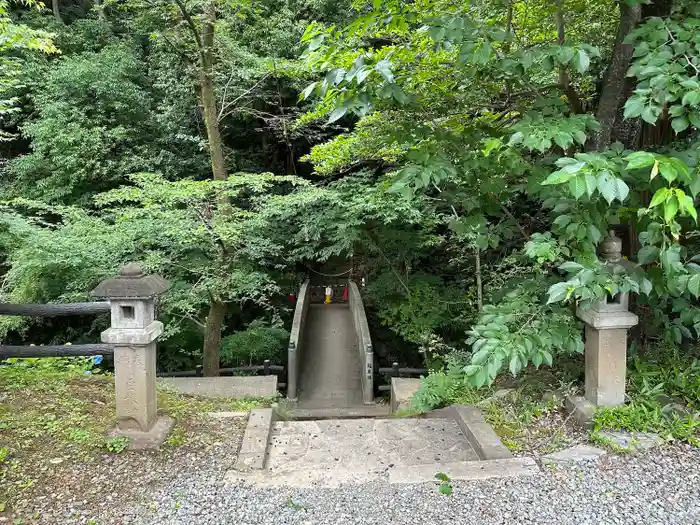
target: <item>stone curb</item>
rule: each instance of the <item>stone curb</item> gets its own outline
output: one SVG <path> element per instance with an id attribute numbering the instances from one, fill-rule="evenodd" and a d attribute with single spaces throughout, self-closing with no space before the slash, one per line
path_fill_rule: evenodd
<path id="1" fill-rule="evenodd" d="M 257 409 L 251 411 L 242 441 L 241 446 L 234 468 L 239 471 L 263 470 L 265 465 L 266 454 L 273 422 L 273 409 L 268 408 L 264 409 Z"/>
<path id="2" fill-rule="evenodd" d="M 455 416 L 455 420 L 463 433 L 474 449 L 479 456 L 481 460 L 496 460 L 512 458 L 512 454 L 502 443 L 500 439 L 491 426 L 487 423 L 479 410 L 473 406 L 465 405 L 452 405 L 452 410 Z"/>
<path id="3" fill-rule="evenodd" d="M 485 479 L 536 475 L 541 471 L 533 458 L 518 458 L 498 459 L 469 462 L 460 462 L 394 467 L 389 470 L 389 484 L 405 484 L 431 482 L 436 482 L 435 474 L 444 473 L 452 480 L 456 481 L 477 480 Z"/>
<path id="4" fill-rule="evenodd" d="M 208 412 L 206 415 L 214 419 L 221 419 L 240 418 L 244 418 L 249 416 L 249 412 L 245 411 L 246 412 L 228 411 L 222 411 L 218 412 Z"/>

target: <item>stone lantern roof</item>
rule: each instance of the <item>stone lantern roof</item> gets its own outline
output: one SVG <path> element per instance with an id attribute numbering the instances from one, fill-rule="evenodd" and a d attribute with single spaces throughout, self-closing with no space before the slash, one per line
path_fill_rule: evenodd
<path id="1" fill-rule="evenodd" d="M 157 275 L 145 275 L 140 264 L 132 262 L 122 267 L 119 276 L 107 279 L 100 283 L 95 289 L 90 292 L 91 296 L 95 297 L 115 299 L 125 299 L 148 298 L 157 296 L 162 294 L 169 289 L 169 282 L 165 279 Z"/>

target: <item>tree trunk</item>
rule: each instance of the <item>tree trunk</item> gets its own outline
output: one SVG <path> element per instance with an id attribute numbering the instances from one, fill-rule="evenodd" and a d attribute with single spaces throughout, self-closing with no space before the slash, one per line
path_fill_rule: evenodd
<path id="1" fill-rule="evenodd" d="M 199 31 L 183 0 L 175 0 L 188 26 L 197 45 L 199 53 L 199 85 L 212 167 L 212 179 L 218 181 L 226 180 L 227 176 L 223 146 L 218 119 L 218 112 L 213 74 L 214 64 L 214 37 L 216 14 L 214 0 L 207 1 L 203 7 L 202 29 Z M 212 298 L 204 330 L 203 361 L 203 372 L 205 376 L 218 376 L 222 326 L 226 313 L 226 304 Z M 220 199 L 216 213 L 228 213 L 230 201 L 225 196 Z M 223 262 L 227 250 L 222 245 L 220 254 Z"/>
<path id="2" fill-rule="evenodd" d="M 59 5 L 59 0 L 52 0 L 52 8 L 53 14 L 57 22 L 61 23 L 62 24 L 63 22 L 60 14 Z"/>
<path id="3" fill-rule="evenodd" d="M 220 347 L 223 323 L 226 311 L 225 305 L 218 301 L 212 299 L 210 303 L 209 310 L 206 320 L 205 327 L 203 351 L 203 373 L 205 377 L 219 376 Z"/>
<path id="4" fill-rule="evenodd" d="M 97 11 L 98 17 L 100 20 L 105 21 L 106 19 L 104 8 L 102 4 L 102 0 L 93 0 L 94 2 L 95 10 Z"/>
<path id="5" fill-rule="evenodd" d="M 583 113 L 581 101 L 576 91 L 571 85 L 569 75 L 565 67 L 560 65 L 559 72 L 559 81 L 561 88 L 567 96 L 567 101 L 570 113 L 575 114 Z M 564 14 L 563 9 L 563 0 L 556 0 L 556 8 L 555 18 L 557 29 L 557 41 L 560 46 L 564 46 L 566 38 Z"/>
<path id="6" fill-rule="evenodd" d="M 200 89 L 211 160 L 213 180 L 225 180 L 227 176 L 223 146 L 218 121 L 218 111 L 213 78 L 213 67 L 214 25 L 216 17 L 214 1 L 209 1 L 204 8 L 204 21 L 201 34 L 200 65 Z"/>
<path id="7" fill-rule="evenodd" d="M 613 130 L 620 105 L 624 103 L 624 96 L 626 81 L 626 73 L 629 68 L 633 52 L 633 45 L 624 43 L 625 38 L 637 25 L 641 21 L 642 8 L 641 4 L 630 6 L 621 1 L 620 6 L 621 15 L 611 61 L 605 75 L 596 117 L 601 127 L 589 143 L 589 150 L 605 150 L 610 144 Z"/>
<path id="8" fill-rule="evenodd" d="M 478 312 L 481 312 L 483 309 L 483 289 L 481 267 L 481 263 L 480 250 L 477 248 L 475 248 L 475 273 L 477 292 L 477 302 Z"/>

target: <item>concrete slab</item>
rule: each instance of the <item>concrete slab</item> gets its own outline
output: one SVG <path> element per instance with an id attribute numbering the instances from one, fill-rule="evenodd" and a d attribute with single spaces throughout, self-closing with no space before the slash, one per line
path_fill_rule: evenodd
<path id="1" fill-rule="evenodd" d="M 310 304 L 306 319 L 297 408 L 307 409 L 324 408 L 359 407 L 364 405 L 361 380 L 362 370 L 359 358 L 357 337 L 353 324 L 351 312 L 347 304 Z"/>
<path id="2" fill-rule="evenodd" d="M 540 472 L 539 468 L 533 458 L 512 458 L 470 462 L 459 462 L 438 464 L 399 466 L 389 469 L 389 484 L 402 484 L 432 482 L 436 481 L 435 477 L 436 473 L 444 473 L 452 480 L 458 481 L 508 477 L 527 476 L 535 475 Z"/>
<path id="3" fill-rule="evenodd" d="M 214 398 L 224 397 L 229 398 L 260 397 L 277 397 L 277 375 L 269 376 L 245 376 L 190 378 L 159 378 L 158 382 L 166 387 L 182 394 L 195 395 Z"/>
<path id="4" fill-rule="evenodd" d="M 236 462 L 235 469 L 239 471 L 261 470 L 265 467 L 266 455 L 271 429 L 273 422 L 273 409 L 258 409 L 251 411 Z"/>
<path id="5" fill-rule="evenodd" d="M 566 398 L 565 407 L 572 414 L 572 418 L 581 426 L 588 429 L 592 428 L 594 424 L 594 417 L 596 408 L 592 403 L 582 396 L 569 396 Z"/>
<path id="6" fill-rule="evenodd" d="M 420 387 L 420 379 L 404 378 L 391 378 L 391 409 L 392 413 L 405 412 L 412 410 L 411 399 Z"/>
<path id="7" fill-rule="evenodd" d="M 225 411 L 219 412 L 210 412 L 206 414 L 213 419 L 224 419 L 241 418 L 245 418 L 249 416 L 249 412 Z"/>
<path id="8" fill-rule="evenodd" d="M 379 418 L 386 418 L 390 416 L 390 409 L 389 405 L 381 404 L 367 405 L 360 407 L 321 408 L 309 409 L 297 409 L 291 408 L 287 412 L 280 414 L 280 419 L 297 420 L 314 420 L 337 419 Z"/>
<path id="9" fill-rule="evenodd" d="M 593 460 L 601 456 L 607 454 L 605 450 L 585 444 L 581 444 L 550 454 L 546 455 L 541 458 L 544 463 L 579 462 Z"/>

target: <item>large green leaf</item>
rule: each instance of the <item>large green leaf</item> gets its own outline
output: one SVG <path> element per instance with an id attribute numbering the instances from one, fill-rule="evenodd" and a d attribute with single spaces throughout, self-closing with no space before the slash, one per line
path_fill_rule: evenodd
<path id="1" fill-rule="evenodd" d="M 574 177 L 574 174 L 565 172 L 563 170 L 559 170 L 549 175 L 546 180 L 541 183 L 544 185 L 550 185 L 561 184 L 568 181 Z"/>
<path id="2" fill-rule="evenodd" d="M 576 54 L 573 60 L 573 64 L 576 70 L 580 73 L 584 73 L 588 68 L 590 64 L 590 58 L 586 52 L 581 49 L 576 51 Z"/>
<path id="3" fill-rule="evenodd" d="M 679 202 L 675 195 L 667 199 L 663 206 L 664 218 L 667 223 L 668 222 L 672 221 L 675 217 L 678 211 L 679 207 Z"/>
<path id="4" fill-rule="evenodd" d="M 569 181 L 569 188 L 571 192 L 575 199 L 579 199 L 587 190 L 586 176 L 580 174 L 575 177 Z"/>
<path id="5" fill-rule="evenodd" d="M 657 190 L 652 199 L 649 205 L 649 208 L 653 208 L 665 202 L 670 194 L 668 187 L 663 187 Z"/>
<path id="6" fill-rule="evenodd" d="M 597 186 L 599 191 L 605 200 L 610 204 L 614 201 L 618 194 L 617 183 L 615 178 L 608 172 L 602 172 L 598 177 L 597 182 Z"/>
<path id="7" fill-rule="evenodd" d="M 637 260 L 639 264 L 648 264 L 654 262 L 658 259 L 659 253 L 659 248 L 650 244 L 649 246 L 645 246 L 640 249 L 637 256 Z"/>
<path id="8" fill-rule="evenodd" d="M 643 168 L 654 164 L 655 160 L 655 155 L 644 151 L 638 151 L 629 155 L 624 159 L 628 162 L 627 169 L 629 170 Z"/>
<path id="9" fill-rule="evenodd" d="M 688 290 L 691 294 L 697 298 L 700 297 L 700 274 L 695 274 L 689 278 L 688 283 Z"/>
<path id="10" fill-rule="evenodd" d="M 682 117 L 674 118 L 671 123 L 672 127 L 677 134 L 687 129 L 690 125 L 689 120 L 684 116 Z"/>

